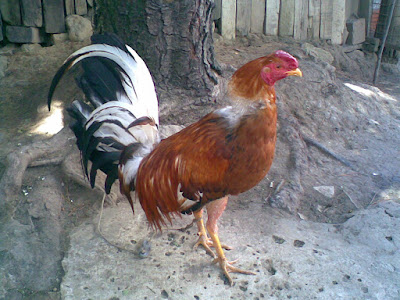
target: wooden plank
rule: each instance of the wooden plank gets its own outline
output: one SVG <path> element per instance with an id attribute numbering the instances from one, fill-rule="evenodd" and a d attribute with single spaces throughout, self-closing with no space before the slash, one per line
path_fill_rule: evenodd
<path id="1" fill-rule="evenodd" d="M 222 2 L 222 0 L 215 0 L 215 6 L 213 10 L 213 15 L 212 17 L 214 21 L 220 19 L 221 19 Z"/>
<path id="2" fill-rule="evenodd" d="M 87 4 L 86 0 L 75 0 L 75 13 L 78 15 L 86 15 L 87 13 Z"/>
<path id="3" fill-rule="evenodd" d="M 254 33 L 264 33 L 265 13 L 265 4 L 266 6 L 265 0 L 252 0 L 251 10 L 252 8 L 251 17 L 251 32 Z"/>
<path id="4" fill-rule="evenodd" d="M 45 29 L 45 33 L 61 33 L 66 32 L 65 24 L 64 9 L 64 0 L 42 0 Z"/>
<path id="5" fill-rule="evenodd" d="M 323 39 L 331 39 L 332 37 L 332 27 L 333 7 L 333 0 L 321 0 L 321 10 L 320 31 L 320 38 Z"/>
<path id="6" fill-rule="evenodd" d="M 226 39 L 234 39 L 235 37 L 236 25 L 236 0 L 222 0 L 221 15 L 221 35 Z"/>
<path id="7" fill-rule="evenodd" d="M 278 35 L 279 20 L 280 8 L 280 0 L 266 0 L 265 24 L 265 34 L 270 35 Z"/>
<path id="8" fill-rule="evenodd" d="M 320 25 L 321 5 L 321 0 L 309 0 L 309 26 L 310 30 L 308 36 L 311 39 L 319 39 L 320 35 Z"/>
<path id="9" fill-rule="evenodd" d="M 301 40 L 305 40 L 307 39 L 308 17 L 308 0 L 297 0 L 296 2 L 295 0 L 294 21 L 294 31 L 293 35 L 295 39 Z"/>
<path id="10" fill-rule="evenodd" d="M 67 16 L 73 14 L 75 14 L 75 5 L 74 0 L 65 0 L 65 12 Z"/>
<path id="11" fill-rule="evenodd" d="M 22 22 L 24 26 L 35 27 L 42 27 L 43 23 L 42 16 L 42 7 L 41 0 L 20 0 L 21 9 L 22 21 Z"/>
<path id="12" fill-rule="evenodd" d="M 294 30 L 294 17 L 295 1 L 291 0 L 281 0 L 280 12 L 279 27 L 279 35 L 282 36 L 293 36 Z"/>
<path id="13" fill-rule="evenodd" d="M 3 32 L 3 25 L 1 15 L 0 17 L 0 42 L 4 39 Z"/>
<path id="14" fill-rule="evenodd" d="M 342 0 L 333 0 L 333 6 L 334 8 L 332 18 L 332 35 L 331 40 L 332 44 L 342 44 L 343 42 L 343 34 L 346 24 L 346 2 Z M 365 30 L 364 27 L 363 30 Z"/>
<path id="15" fill-rule="evenodd" d="M 247 36 L 250 31 L 251 25 L 251 17 L 252 9 L 251 11 L 252 4 L 252 0 L 237 0 L 236 6 L 237 4 L 236 23 L 236 28 L 239 33 L 244 36 Z"/>
<path id="16" fill-rule="evenodd" d="M 21 9 L 19 1 L 14 0 L 8 1 L 4 0 L 0 0 L 0 16 L 7 25 L 20 25 L 22 24 L 21 13 Z"/>

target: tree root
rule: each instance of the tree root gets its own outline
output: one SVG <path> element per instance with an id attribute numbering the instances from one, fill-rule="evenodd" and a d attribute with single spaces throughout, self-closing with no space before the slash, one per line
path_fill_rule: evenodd
<path id="1" fill-rule="evenodd" d="M 309 137 L 303 135 L 303 138 L 306 143 L 315 147 L 324 153 L 331 157 L 340 162 L 344 165 L 350 168 L 355 171 L 357 171 L 353 165 L 345 158 L 337 154 L 330 150 L 320 143 Z"/>
<path id="2" fill-rule="evenodd" d="M 57 134 L 46 140 L 39 141 L 19 148 L 9 154 L 6 159 L 6 169 L 0 181 L 0 218 L 4 218 L 11 217 L 14 213 L 16 206 L 19 192 L 20 193 L 24 175 L 28 167 L 41 167 L 49 165 L 61 165 L 62 170 L 67 177 L 83 187 L 90 188 L 88 181 L 83 174 L 76 171 L 79 168 L 73 163 L 78 161 L 75 140 L 72 133 L 67 126 Z M 115 203 L 118 197 L 119 193 L 114 189 L 118 189 L 114 186 L 112 192 L 106 198 L 107 202 L 111 203 Z M 105 189 L 96 184 L 94 190 L 99 194 L 99 198 L 104 192 Z M 103 178 L 101 173 L 99 177 Z"/>
<path id="3" fill-rule="evenodd" d="M 69 128 L 65 128 L 54 136 L 46 140 L 33 143 L 22 147 L 9 154 L 6 159 L 6 169 L 0 181 L 0 218 L 13 216 L 16 207 L 17 197 L 20 192 L 24 174 L 27 168 L 31 165 L 36 166 L 41 165 L 41 163 L 34 163 L 37 161 L 46 157 L 46 161 L 50 156 L 52 163 L 60 163 L 67 153 L 72 150 L 75 143 Z"/>
<path id="4" fill-rule="evenodd" d="M 279 112 L 280 136 L 286 139 L 290 149 L 289 166 L 288 164 L 289 172 L 289 177 L 281 187 L 274 195 L 269 197 L 268 201 L 272 206 L 288 210 L 293 214 L 297 213 L 300 203 L 301 197 L 303 196 L 304 192 L 301 182 L 302 177 L 308 168 L 308 150 L 302 138 L 301 139 L 300 125 L 297 120 L 290 111 L 288 106 L 283 99 L 279 99 Z"/>

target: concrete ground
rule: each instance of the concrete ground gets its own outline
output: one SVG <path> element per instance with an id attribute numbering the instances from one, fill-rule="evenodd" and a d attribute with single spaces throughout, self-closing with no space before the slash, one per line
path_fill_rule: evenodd
<path id="1" fill-rule="evenodd" d="M 220 240 L 233 246 L 234 250 L 226 251 L 228 259 L 239 259 L 238 266 L 253 271 L 258 275 L 233 274 L 234 286 L 230 287 L 219 268 L 211 263 L 211 257 L 202 249 L 192 250 L 196 237 L 196 226 L 180 231 L 175 229 L 182 228 L 191 223 L 191 217 L 184 217 L 173 224 L 172 229 L 155 234 L 148 230 L 144 215 L 138 205 L 134 218 L 128 204 L 124 202 L 104 210 L 102 222 L 103 234 L 113 243 L 128 250 L 120 250 L 106 242 L 97 232 L 97 218 L 76 228 L 71 237 L 69 250 L 62 263 L 65 273 L 61 286 L 62 299 L 350 299 L 400 299 L 400 231 L 400 204 L 393 202 L 383 202 L 360 212 L 341 225 L 317 223 L 300 220 L 259 203 L 253 202 L 244 195 L 232 199 L 220 221 Z M 151 242 L 151 250 L 145 248 L 144 259 L 139 256 L 144 240 Z"/>

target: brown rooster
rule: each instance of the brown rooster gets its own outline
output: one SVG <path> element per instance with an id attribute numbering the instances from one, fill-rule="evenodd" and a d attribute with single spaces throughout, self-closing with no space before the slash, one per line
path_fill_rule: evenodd
<path id="1" fill-rule="evenodd" d="M 83 74 L 77 81 L 91 105 L 75 100 L 68 111 L 76 119 L 76 123 L 72 125 L 82 157 L 83 165 L 93 187 L 98 168 L 107 174 L 106 193 L 118 176 L 120 182 L 121 192 L 126 195 L 133 209 L 132 192 L 135 191 L 150 224 L 157 229 L 172 222 L 175 215 L 193 213 L 198 227 L 199 239 L 195 246 L 203 245 L 219 264 L 231 284 L 230 272 L 255 274 L 233 266 L 225 257 L 223 248 L 229 248 L 219 242 L 217 222 L 226 207 L 229 195 L 236 195 L 252 188 L 265 177 L 273 161 L 276 138 L 277 109 L 274 83 L 290 75 L 302 76 L 296 58 L 283 51 L 278 51 L 247 63 L 235 72 L 229 84 L 229 95 L 234 105 L 210 113 L 197 122 L 160 142 L 158 134 L 158 120 L 157 99 L 149 71 L 138 55 L 114 35 L 93 37 L 94 45 L 83 48 L 70 56 L 53 79 L 49 94 L 49 106 L 55 88 L 63 74 L 77 62 L 82 61 Z M 202 218 L 203 207 L 207 208 L 208 219 L 205 227 Z M 89 176 L 87 169 L 89 161 L 93 162 Z M 216 256 L 210 247 L 216 248 Z"/>

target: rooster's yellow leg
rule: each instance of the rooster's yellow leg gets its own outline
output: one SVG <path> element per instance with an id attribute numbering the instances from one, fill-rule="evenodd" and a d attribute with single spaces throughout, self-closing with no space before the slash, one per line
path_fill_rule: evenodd
<path id="1" fill-rule="evenodd" d="M 213 242 L 213 246 L 214 246 L 217 252 L 217 258 L 214 259 L 213 263 L 219 263 L 220 266 L 232 287 L 233 281 L 229 273 L 233 272 L 245 274 L 250 275 L 257 275 L 253 272 L 244 270 L 234 267 L 233 264 L 237 261 L 229 262 L 226 258 L 222 246 L 219 240 L 218 233 L 218 229 L 217 222 L 219 218 L 222 214 L 225 209 L 226 205 L 228 201 L 228 197 L 225 197 L 218 200 L 213 201 L 208 204 L 207 205 L 208 218 L 207 223 L 207 230 Z"/>
<path id="2" fill-rule="evenodd" d="M 202 245 L 209 254 L 215 258 L 216 258 L 216 254 L 212 251 L 211 247 L 213 246 L 213 242 L 208 238 L 204 224 L 203 219 L 203 209 L 201 209 L 193 213 L 195 214 L 194 215 L 195 219 L 198 229 L 198 233 L 199 237 L 198 240 L 194 246 L 194 250 L 195 249 L 200 245 Z"/>
<path id="3" fill-rule="evenodd" d="M 218 256 L 212 251 L 211 247 L 214 247 L 214 244 L 212 240 L 207 235 L 203 220 L 203 209 L 202 209 L 195 212 L 194 213 L 195 220 L 198 228 L 198 232 L 199 238 L 195 245 L 194 244 L 194 249 L 195 249 L 200 245 L 202 245 L 209 254 L 215 258 Z M 229 250 L 234 249 L 228 245 L 222 244 L 221 243 L 221 247 L 227 250 Z"/>

